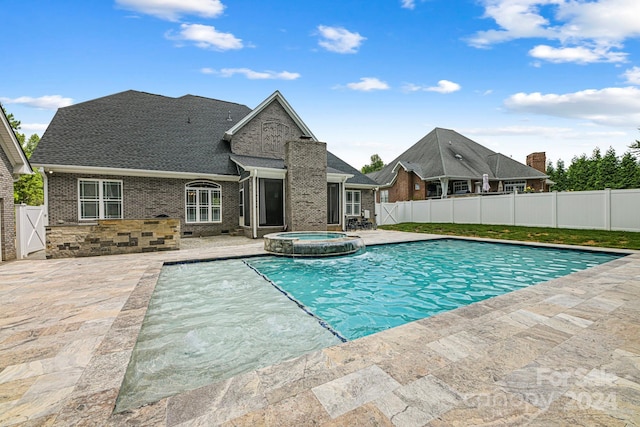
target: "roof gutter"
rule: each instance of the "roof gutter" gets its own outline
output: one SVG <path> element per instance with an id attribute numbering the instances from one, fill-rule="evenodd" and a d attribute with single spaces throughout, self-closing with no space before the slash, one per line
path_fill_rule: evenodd
<path id="1" fill-rule="evenodd" d="M 239 176 L 233 175 L 211 174 L 204 173 L 186 172 L 162 171 L 153 170 L 118 168 L 66 165 L 44 164 L 34 164 L 34 167 L 42 168 L 45 172 L 50 174 L 57 173 L 94 174 L 116 176 L 127 176 L 144 177 L 163 178 L 186 179 L 208 179 L 220 181 L 226 181 L 235 182 L 239 181 Z"/>

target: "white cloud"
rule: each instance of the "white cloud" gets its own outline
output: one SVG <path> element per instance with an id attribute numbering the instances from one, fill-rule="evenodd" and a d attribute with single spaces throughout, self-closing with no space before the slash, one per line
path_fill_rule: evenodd
<path id="1" fill-rule="evenodd" d="M 574 63 L 584 64 L 598 62 L 625 62 L 627 57 L 627 53 L 617 52 L 612 52 L 606 48 L 591 48 L 583 46 L 573 47 L 556 48 L 546 45 L 538 45 L 529 51 L 529 55 L 535 58 L 546 60 L 550 62 L 557 63 L 576 62 Z"/>
<path id="2" fill-rule="evenodd" d="M 407 83 L 402 86 L 402 92 L 411 92 L 426 91 L 442 93 L 450 93 L 455 92 L 461 89 L 461 87 L 459 84 L 446 80 L 440 80 L 437 86 L 424 86 L 418 85 L 411 83 Z"/>
<path id="3" fill-rule="evenodd" d="M 446 80 L 439 80 L 437 86 L 428 87 L 426 90 L 429 91 L 436 92 L 444 94 L 458 91 L 462 88 L 459 84 Z"/>
<path id="4" fill-rule="evenodd" d="M 214 28 L 216 27 L 199 24 L 180 24 L 181 31 L 176 35 L 170 32 L 165 35 L 169 39 L 179 41 L 189 41 L 194 42 L 197 47 L 205 49 L 211 49 L 221 51 L 243 48 L 243 44 L 241 39 L 236 38 L 233 34 L 220 32 Z"/>
<path id="5" fill-rule="evenodd" d="M 514 125 L 509 126 L 492 128 L 467 128 L 464 132 L 469 134 L 487 136 L 536 136 L 555 137 L 561 134 L 567 134 L 573 132 L 573 128 L 561 127 L 530 126 Z"/>
<path id="6" fill-rule="evenodd" d="M 223 11 L 225 6 L 218 0 L 116 0 L 116 3 L 123 8 L 136 11 L 170 21 L 178 21 L 182 15 L 194 15 L 209 18 L 213 18 L 219 16 Z"/>
<path id="7" fill-rule="evenodd" d="M 385 90 L 389 89 L 389 85 L 387 83 L 376 78 L 369 77 L 361 78 L 359 82 L 348 83 L 347 86 L 350 89 L 360 91 Z"/>
<path id="8" fill-rule="evenodd" d="M 366 38 L 357 33 L 352 32 L 340 27 L 331 27 L 321 25 L 317 27 L 322 39 L 317 43 L 321 46 L 330 51 L 338 53 L 356 53 L 358 49 Z"/>
<path id="9" fill-rule="evenodd" d="M 542 38 L 559 42 L 559 47 L 538 46 L 529 51 L 534 57 L 555 62 L 624 62 L 627 54 L 619 50 L 626 39 L 640 36 L 640 2 L 636 0 L 601 0 L 587 1 L 565 0 L 482 0 L 485 10 L 484 17 L 494 20 L 498 28 L 478 32 L 467 41 L 474 47 L 489 47 L 496 43 L 525 38 Z"/>
<path id="10" fill-rule="evenodd" d="M 413 9 L 415 8 L 415 0 L 401 0 L 401 6 L 402 8 Z"/>
<path id="11" fill-rule="evenodd" d="M 545 115 L 566 118 L 587 120 L 599 125 L 618 126 L 631 126 L 636 127 L 640 121 L 640 89 L 635 87 L 625 87 L 621 88 L 606 88 L 598 90 L 590 89 L 566 94 L 518 93 L 511 96 L 504 101 L 506 108 L 512 111 Z"/>
<path id="12" fill-rule="evenodd" d="M 286 71 L 279 72 L 271 71 L 265 71 L 261 72 L 252 70 L 247 68 L 227 68 L 216 70 L 209 68 L 204 68 L 200 71 L 205 74 L 217 74 L 223 77 L 231 77 L 237 74 L 243 75 L 248 79 L 255 80 L 266 79 L 289 80 L 295 80 L 302 76 L 298 73 L 294 73 Z"/>
<path id="13" fill-rule="evenodd" d="M 0 97 L 0 101 L 7 104 L 20 104 L 35 108 L 44 109 L 55 110 L 59 108 L 65 107 L 73 104 L 73 99 L 71 98 L 63 97 L 59 95 L 48 95 L 36 98 L 25 96 L 13 98 Z"/>
<path id="14" fill-rule="evenodd" d="M 640 67 L 636 66 L 632 68 L 627 70 L 623 73 L 623 75 L 628 83 L 635 85 L 639 85 L 640 87 Z"/>

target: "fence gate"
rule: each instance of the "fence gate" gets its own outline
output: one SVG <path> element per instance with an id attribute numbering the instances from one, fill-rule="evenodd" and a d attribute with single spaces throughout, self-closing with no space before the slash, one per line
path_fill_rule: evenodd
<path id="1" fill-rule="evenodd" d="M 398 203 L 381 203 L 380 206 L 381 215 L 380 216 L 380 225 L 396 224 L 400 221 L 395 217 L 398 215 L 397 209 L 398 211 Z"/>
<path id="2" fill-rule="evenodd" d="M 24 259 L 28 254 L 45 249 L 46 242 L 45 223 L 45 206 L 39 206 L 16 205 L 16 227 L 17 255 L 18 259 Z"/>

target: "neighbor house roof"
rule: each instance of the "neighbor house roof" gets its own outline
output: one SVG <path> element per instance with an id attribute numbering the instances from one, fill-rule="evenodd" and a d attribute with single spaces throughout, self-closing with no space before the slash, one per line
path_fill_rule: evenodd
<path id="1" fill-rule="evenodd" d="M 394 182 L 399 168 L 415 173 L 423 180 L 433 180 L 441 178 L 454 179 L 481 179 L 483 174 L 488 174 L 490 180 L 547 178 L 546 175 L 532 168 L 491 150 L 452 130 L 436 128 L 379 171 L 368 176 L 383 186 L 390 185 Z"/>
<path id="2" fill-rule="evenodd" d="M 0 148 L 6 155 L 12 168 L 11 172 L 16 180 L 20 175 L 27 174 L 31 174 L 32 170 L 29 162 L 19 142 L 11 125 L 2 108 L 0 108 L 0 136 Z"/>
<path id="3" fill-rule="evenodd" d="M 131 90 L 58 109 L 32 157 L 32 162 L 37 165 L 69 171 L 75 169 L 89 173 L 92 167 L 97 171 L 118 170 L 121 174 L 151 172 L 239 176 L 238 165 L 245 163 L 262 167 L 284 169 L 284 163 L 273 159 L 253 158 L 233 154 L 228 140 L 238 130 L 272 102 L 279 102 L 305 134 L 315 137 L 277 90 L 254 110 L 244 105 L 199 96 L 187 95 L 175 98 Z M 328 153 L 328 165 L 350 175 L 355 169 Z M 355 176 L 348 181 L 375 186 L 375 182 L 364 176 Z"/>

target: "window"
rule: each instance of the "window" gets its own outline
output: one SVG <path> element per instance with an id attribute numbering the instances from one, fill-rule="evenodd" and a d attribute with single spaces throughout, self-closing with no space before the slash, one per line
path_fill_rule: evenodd
<path id="1" fill-rule="evenodd" d="M 468 181 L 454 181 L 453 184 L 453 193 L 456 194 L 463 193 L 467 193 L 469 190 L 468 185 Z"/>
<path id="2" fill-rule="evenodd" d="M 519 192 L 524 192 L 526 185 L 526 181 L 524 180 L 520 180 L 514 181 L 516 180 L 512 181 L 505 181 L 504 191 L 507 192 L 513 192 L 517 190 Z"/>
<path id="3" fill-rule="evenodd" d="M 215 183 L 206 181 L 197 181 L 185 185 L 186 203 L 186 223 L 200 223 L 221 222 L 221 186 Z"/>
<path id="4" fill-rule="evenodd" d="M 83 179 L 78 180 L 79 190 L 79 220 L 102 219 L 122 219 L 122 181 L 117 180 Z"/>
<path id="5" fill-rule="evenodd" d="M 239 191 L 239 216 L 240 218 L 244 218 L 245 214 L 244 197 L 244 187 L 241 183 Z"/>
<path id="6" fill-rule="evenodd" d="M 359 216 L 361 212 L 361 194 L 359 190 L 346 190 L 346 216 Z"/>
<path id="7" fill-rule="evenodd" d="M 380 190 L 380 202 L 383 203 L 388 203 L 389 201 L 389 191 L 387 190 Z"/>

